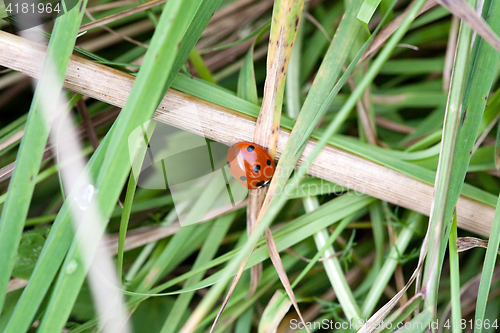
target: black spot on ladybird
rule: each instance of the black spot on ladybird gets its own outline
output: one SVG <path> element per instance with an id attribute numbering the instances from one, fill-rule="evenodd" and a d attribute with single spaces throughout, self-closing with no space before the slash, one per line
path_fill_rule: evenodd
<path id="1" fill-rule="evenodd" d="M 256 148 L 252 145 L 251 145 L 247 147 L 247 151 L 249 152 L 253 152 L 255 149 Z"/>
<path id="2" fill-rule="evenodd" d="M 266 182 L 262 180 L 263 181 L 259 181 L 256 185 L 258 187 L 263 187 L 261 186 L 265 185 Z"/>
<path id="3" fill-rule="evenodd" d="M 267 165 L 271 165 L 271 160 L 268 159 L 267 161 Z"/>
<path id="4" fill-rule="evenodd" d="M 230 162 L 228 160 L 227 162 L 227 167 L 230 168 L 231 166 Z"/>
<path id="5" fill-rule="evenodd" d="M 240 180 L 245 181 L 248 179 L 244 176 L 242 176 L 241 175 Z"/>
<path id="6" fill-rule="evenodd" d="M 261 167 L 259 166 L 261 165 L 257 165 L 253 167 L 253 171 L 254 173 L 258 173 L 259 172 Z"/>

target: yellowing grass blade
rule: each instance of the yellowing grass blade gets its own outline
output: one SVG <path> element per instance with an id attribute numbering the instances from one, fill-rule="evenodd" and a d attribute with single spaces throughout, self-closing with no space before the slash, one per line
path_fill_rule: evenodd
<path id="1" fill-rule="evenodd" d="M 265 83 L 263 100 L 254 135 L 254 142 L 266 148 L 272 157 L 275 155 L 278 138 L 280 120 L 287 67 L 292 51 L 293 44 L 295 39 L 299 24 L 303 6 L 303 0 L 276 0 L 274 7 L 269 44 L 267 63 L 267 74 Z"/>

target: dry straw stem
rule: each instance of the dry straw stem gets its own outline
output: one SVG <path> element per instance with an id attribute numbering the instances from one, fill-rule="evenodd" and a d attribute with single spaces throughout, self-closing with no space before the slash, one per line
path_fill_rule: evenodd
<path id="1" fill-rule="evenodd" d="M 393 20 L 386 26 L 379 33 L 365 52 L 359 61 L 359 63 L 380 49 L 388 38 L 398 29 L 410 10 L 413 6 L 416 0 L 413 0 L 411 4 L 407 6 L 406 10 L 400 15 Z M 420 11 L 418 15 L 420 15 L 425 12 L 437 5 L 436 0 L 428 0 Z"/>
<path id="2" fill-rule="evenodd" d="M 94 21 L 87 24 L 82 25 L 79 30 L 80 32 L 92 29 L 112 22 L 117 20 L 134 14 L 157 6 L 166 2 L 166 0 L 154 0 L 126 10 L 120 12 L 100 19 Z"/>
<path id="3" fill-rule="evenodd" d="M 432 200 L 433 186 L 420 181 L 398 172 L 332 146 L 326 146 L 318 156 L 309 170 L 309 174 L 358 191 L 377 198 L 429 216 Z M 186 130 L 229 145 L 235 142 L 252 140 L 255 127 L 255 119 L 238 113 L 231 110 L 181 92 L 171 89 L 162 100 L 154 117 L 155 120 Z M 132 88 L 134 77 L 123 72 L 72 55 L 65 81 L 65 88 L 119 107 L 124 105 Z M 33 77 L 39 77 L 34 60 L 45 57 L 44 47 L 27 41 L 19 37 L 0 31 L 0 42 L 3 46 L 0 56 L 0 65 L 8 67 Z M 461 195 L 458 201 L 458 226 L 484 236 L 489 235 L 494 215 L 494 208 Z M 290 135 L 288 131 L 280 129 L 277 153 L 278 159 Z M 299 165 L 314 149 L 315 141 L 310 139 L 299 161 Z M 199 122 L 205 130 L 196 125 Z"/>

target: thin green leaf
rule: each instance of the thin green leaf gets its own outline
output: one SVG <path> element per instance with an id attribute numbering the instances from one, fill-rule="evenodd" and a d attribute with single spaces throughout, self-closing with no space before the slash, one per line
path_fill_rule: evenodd
<path id="1" fill-rule="evenodd" d="M 452 315 L 452 319 L 453 323 L 460 323 L 462 319 L 461 311 L 462 307 L 460 300 L 460 282 L 459 261 L 457 247 L 457 215 L 455 210 L 453 221 L 451 228 L 449 242 L 450 266 L 450 283 Z M 452 333 L 462 333 L 461 325 L 452 325 Z"/>
<path id="2" fill-rule="evenodd" d="M 366 24 L 368 24 L 372 17 L 376 9 L 379 5 L 381 1 L 382 0 L 365 0 L 362 5 L 357 16 L 358 19 Z"/>
<path id="3" fill-rule="evenodd" d="M 238 81 L 237 96 L 253 104 L 258 105 L 258 99 L 257 88 L 255 78 L 254 66 L 253 61 L 253 43 L 252 46 L 247 53 L 242 67 L 239 74 Z"/>

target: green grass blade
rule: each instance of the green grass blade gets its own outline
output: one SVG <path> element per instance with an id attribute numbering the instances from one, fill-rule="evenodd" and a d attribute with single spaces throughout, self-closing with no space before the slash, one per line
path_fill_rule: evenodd
<path id="1" fill-rule="evenodd" d="M 457 141 L 463 143 L 456 147 L 453 164 L 455 166 L 452 171 L 450 187 L 450 201 L 446 209 L 445 221 L 450 221 L 455 204 L 458 199 L 466 173 L 470 157 L 470 153 L 477 137 L 478 130 L 486 104 L 487 97 L 491 89 L 495 68 L 499 58 L 499 53 L 495 50 L 485 41 L 478 36 L 475 40 L 471 54 L 468 67 L 468 76 L 464 94 L 460 117 L 461 121 Z M 488 17 L 487 21 L 496 34 L 500 33 L 500 20 L 495 19 L 500 13 L 500 3 L 497 1 L 486 0 L 483 7 L 483 17 Z"/>
<path id="2" fill-rule="evenodd" d="M 457 149 L 467 143 L 457 139 L 460 128 L 460 107 L 464 91 L 464 84 L 466 76 L 466 68 L 469 54 L 472 29 L 466 25 L 462 23 L 451 82 L 443 129 L 443 133 L 438 168 L 436 175 L 435 186 L 432 209 L 429 219 L 429 241 L 428 256 L 425 264 L 424 277 L 424 287 L 428 293 L 425 299 L 425 305 L 431 312 L 433 317 L 437 316 L 435 310 L 441 265 L 440 260 L 441 248 L 447 244 L 448 237 L 443 237 L 443 230 L 448 229 L 450 224 L 446 214 L 447 205 L 455 205 L 456 201 L 449 201 L 454 199 L 454 193 L 450 191 L 453 180 L 451 175 L 453 171 L 468 163 L 468 159 L 462 160 L 462 164 L 456 164 L 454 158 L 458 153 Z M 469 153 L 466 158 L 471 158 Z"/>
<path id="3" fill-rule="evenodd" d="M 253 50 L 254 46 L 253 43 L 251 47 L 248 51 L 238 77 L 237 96 L 253 104 L 258 105 L 258 96 L 255 75 L 253 59 Z"/>
<path id="4" fill-rule="evenodd" d="M 8 282 L 9 281 L 15 257 L 34 188 L 35 178 L 38 173 L 42 157 L 48 137 L 49 132 L 41 108 L 42 98 L 50 96 L 50 105 L 46 105 L 48 110 L 56 109 L 57 97 L 60 93 L 69 60 L 75 41 L 77 32 L 87 0 L 82 0 L 76 9 L 57 19 L 55 25 L 53 35 L 49 43 L 46 59 L 43 66 L 42 73 L 33 98 L 25 128 L 25 133 L 22 139 L 15 168 L 9 185 L 9 189 L 0 220 L 0 311 L 2 307 Z"/>
<path id="5" fill-rule="evenodd" d="M 383 258 L 384 254 L 384 226 L 382 210 L 382 201 L 377 201 L 370 206 L 370 218 L 372 223 L 372 229 L 375 246 L 376 252 L 376 256 L 375 261 L 373 265 L 372 270 L 379 270 L 382 265 Z"/>
<path id="6" fill-rule="evenodd" d="M 214 84 L 216 83 L 214 79 L 212 74 L 205 64 L 202 57 L 201 56 L 197 50 L 195 46 L 191 52 L 189 56 L 189 59 L 195 68 L 199 75 L 201 79 Z"/>
<path id="7" fill-rule="evenodd" d="M 449 244 L 450 266 L 450 280 L 451 297 L 452 315 L 452 319 L 453 323 L 460 323 L 462 318 L 461 310 L 462 308 L 460 300 L 460 280 L 459 265 L 459 261 L 456 242 L 457 240 L 457 216 L 455 211 L 450 233 Z M 462 331 L 460 325 L 452 325 L 452 333 L 461 333 Z"/>
<path id="8" fill-rule="evenodd" d="M 118 246 L 117 261 L 118 279 L 119 283 L 122 283 L 123 269 L 123 257 L 125 244 L 125 240 L 133 202 L 135 191 L 137 185 L 133 174 L 131 173 L 129 177 L 124 204 L 123 205 L 123 212 L 121 218 L 119 233 Z"/>
<path id="9" fill-rule="evenodd" d="M 372 17 L 376 9 L 379 5 L 381 1 L 382 0 L 365 0 L 362 5 L 357 16 L 357 18 L 361 21 L 366 24 L 368 24 Z"/>

